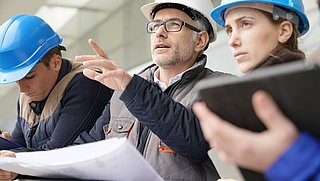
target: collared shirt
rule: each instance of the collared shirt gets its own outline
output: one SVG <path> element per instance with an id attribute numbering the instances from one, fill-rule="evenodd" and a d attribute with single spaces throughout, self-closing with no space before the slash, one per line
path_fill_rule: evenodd
<path id="1" fill-rule="evenodd" d="M 183 74 L 186 72 L 199 64 L 199 62 L 196 62 L 195 64 L 186 70 L 181 73 L 176 75 L 176 76 L 170 78 L 168 84 L 169 85 L 167 85 L 158 78 L 159 74 L 159 68 L 154 74 L 154 81 L 160 88 L 163 92 L 171 85 L 172 85 L 178 81 L 181 80 Z"/>

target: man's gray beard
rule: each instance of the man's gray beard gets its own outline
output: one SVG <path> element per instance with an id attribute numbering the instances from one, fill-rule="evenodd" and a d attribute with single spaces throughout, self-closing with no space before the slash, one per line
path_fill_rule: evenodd
<path id="1" fill-rule="evenodd" d="M 176 53 L 169 59 L 171 60 L 159 61 L 155 60 L 155 63 L 160 67 L 164 69 L 174 69 L 176 65 L 183 64 L 185 62 L 189 61 L 192 56 L 192 50 L 190 49 L 189 49 L 181 51 L 184 53 L 179 54 L 178 52 L 174 52 Z"/>
<path id="2" fill-rule="evenodd" d="M 156 64 L 160 67 L 164 69 L 171 69 L 175 67 L 175 66 L 181 62 L 180 60 L 172 60 L 168 61 L 156 61 Z"/>

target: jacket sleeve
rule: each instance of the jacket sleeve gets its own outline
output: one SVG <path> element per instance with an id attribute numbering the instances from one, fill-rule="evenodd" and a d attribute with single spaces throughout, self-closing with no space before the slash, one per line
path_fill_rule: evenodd
<path id="1" fill-rule="evenodd" d="M 268 180 L 309 180 L 320 181 L 320 141 L 307 133 L 301 133 L 298 138 L 288 150 L 267 170 L 265 174 Z"/>
<path id="2" fill-rule="evenodd" d="M 103 140 L 105 139 L 104 131 L 104 127 L 108 124 L 110 119 L 109 118 L 110 104 L 107 104 L 101 116 L 99 117 L 94 126 L 90 131 L 86 131 L 82 132 L 74 142 L 73 145 L 75 145 L 93 142 Z M 23 136 L 22 136 L 21 141 L 22 142 L 15 141 L 24 147 L 19 148 L 11 149 L 11 151 L 18 152 L 22 152 L 35 151 L 40 149 L 29 149 L 24 146 L 26 146 L 25 143 Z M 18 131 L 21 126 L 17 125 L 15 129 Z M 16 124 L 19 124 L 21 122 L 16 122 Z M 22 131 L 21 134 L 21 135 L 23 135 Z"/>
<path id="3" fill-rule="evenodd" d="M 135 75 L 130 82 L 120 97 L 120 98 L 125 104 L 128 109 L 143 125 L 147 127 L 163 141 L 167 145 L 176 152 L 194 162 L 201 162 L 208 158 L 207 153 L 208 145 L 205 141 L 198 121 L 195 115 L 190 108 L 186 108 L 181 104 L 172 99 L 172 98 L 144 79 L 136 75 Z"/>
<path id="4" fill-rule="evenodd" d="M 110 109 L 110 104 L 108 104 L 105 108 L 102 114 L 96 122 L 93 128 L 89 131 L 85 131 L 81 133 L 75 141 L 74 144 L 81 144 L 93 142 L 103 140 L 105 139 L 104 128 L 109 123 L 110 119 L 110 115 L 109 113 Z"/>
<path id="5" fill-rule="evenodd" d="M 12 141 L 22 146 L 26 147 L 26 144 L 24 136 L 22 129 L 21 121 L 19 117 L 20 116 L 17 116 L 17 120 L 16 121 L 15 126 L 11 135 L 11 141 Z M 17 101 L 17 115 L 21 114 L 20 113 L 20 110 L 19 101 Z"/>

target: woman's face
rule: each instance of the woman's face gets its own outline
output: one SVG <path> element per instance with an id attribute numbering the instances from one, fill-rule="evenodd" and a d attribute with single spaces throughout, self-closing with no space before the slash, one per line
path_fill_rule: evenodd
<path id="1" fill-rule="evenodd" d="M 242 8 L 231 9 L 225 16 L 225 30 L 229 36 L 229 45 L 231 48 L 235 61 L 239 64 L 241 72 L 245 73 L 252 70 L 257 66 L 262 63 L 264 57 L 266 57 L 271 51 L 277 47 L 279 43 L 278 39 L 281 33 L 280 26 L 270 21 L 266 15 L 260 11 L 255 9 L 249 8 Z"/>

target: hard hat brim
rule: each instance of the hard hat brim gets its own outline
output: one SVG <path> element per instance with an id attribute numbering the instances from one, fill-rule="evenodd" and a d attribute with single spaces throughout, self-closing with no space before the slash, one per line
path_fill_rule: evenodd
<path id="1" fill-rule="evenodd" d="M 151 21 L 151 14 L 150 14 L 154 8 L 156 6 L 160 4 L 163 4 L 161 3 L 149 3 L 147 4 L 142 6 L 140 9 L 145 17 L 147 18 L 147 20 Z"/>
<path id="2" fill-rule="evenodd" d="M 38 62 L 39 61 L 36 61 L 29 65 L 20 69 L 14 70 L 10 70 L 10 72 L 5 72 L 1 71 L 0 74 L 0 82 L 1 84 L 10 83 L 17 81 L 25 77 L 33 68 Z"/>

